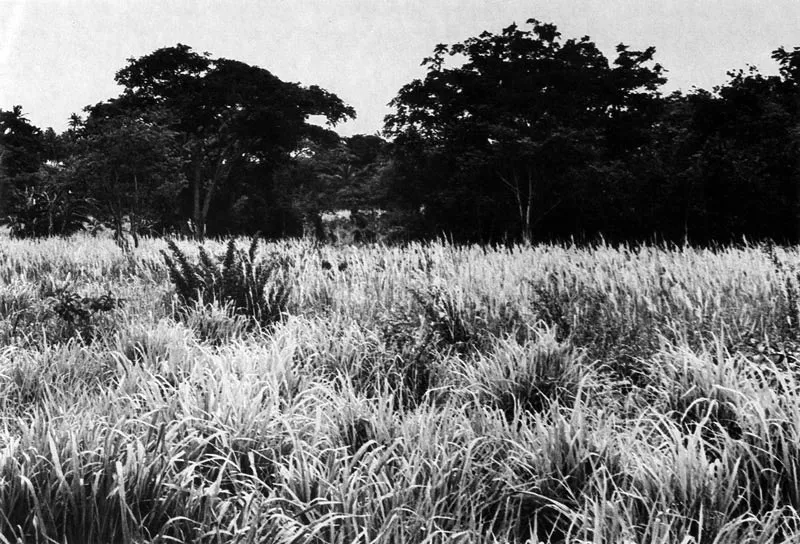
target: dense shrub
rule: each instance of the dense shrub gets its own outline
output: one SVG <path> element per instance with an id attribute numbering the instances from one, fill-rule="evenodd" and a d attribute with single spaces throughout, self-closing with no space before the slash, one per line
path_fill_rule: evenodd
<path id="1" fill-rule="evenodd" d="M 161 251 L 169 269 L 170 279 L 175 287 L 178 300 L 186 307 L 212 302 L 229 307 L 236 313 L 250 317 L 259 324 L 270 324 L 280 320 L 287 309 L 292 290 L 288 270 L 291 265 L 291 258 L 274 254 L 260 261 L 256 259 L 259 237 L 252 238 L 248 252 L 238 249 L 233 239 L 229 240 L 224 256 L 214 258 L 201 246 L 199 250 L 199 260 L 195 263 L 190 262 L 186 255 L 172 240 L 168 241 L 169 253 Z"/>
<path id="2" fill-rule="evenodd" d="M 59 235 L 66 236 L 83 230 L 85 221 L 87 217 L 80 202 L 74 199 L 67 191 L 51 192 L 28 189 L 24 194 L 21 202 L 7 219 L 12 235 L 19 238 L 32 238 Z"/>
<path id="3" fill-rule="evenodd" d="M 115 327 L 114 311 L 122 307 L 125 301 L 111 293 L 81 295 L 74 285 L 66 282 L 49 281 L 44 283 L 38 290 L 30 289 L 18 289 L 14 292 L 0 292 L 0 324 L 0 339 L 6 343 L 26 346 L 43 341 L 51 343 L 61 343 L 74 339 L 87 344 L 92 343 L 96 337 L 112 331 Z"/>
<path id="4" fill-rule="evenodd" d="M 122 305 L 123 301 L 109 293 L 97 296 L 82 296 L 68 288 L 63 288 L 49 295 L 51 299 L 52 310 L 60 321 L 62 337 L 77 337 L 87 342 L 91 342 L 94 338 L 101 321 L 105 319 L 108 313 Z"/>

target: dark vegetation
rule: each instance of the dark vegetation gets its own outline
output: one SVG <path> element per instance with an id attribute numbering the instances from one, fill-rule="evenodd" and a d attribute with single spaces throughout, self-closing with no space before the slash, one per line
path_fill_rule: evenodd
<path id="1" fill-rule="evenodd" d="M 181 306 L 190 308 L 198 304 L 217 304 L 230 309 L 235 313 L 252 319 L 260 324 L 267 325 L 278 321 L 286 310 L 291 291 L 287 270 L 291 260 L 285 256 L 272 255 L 267 259 L 256 260 L 259 239 L 256 235 L 252 240 L 247 253 L 237 248 L 234 239 L 229 240 L 225 254 L 218 257 L 211 256 L 203 246 L 199 247 L 199 260 L 195 263 L 191 262 L 184 252 L 172 240 L 168 242 L 169 253 L 163 253 L 176 294 Z"/>
<path id="2" fill-rule="evenodd" d="M 331 129 L 356 113 L 337 96 L 319 87 L 284 82 L 267 70 L 233 60 L 198 53 L 181 44 L 130 60 L 115 76 L 123 91 L 119 96 L 85 108 L 83 116 L 72 114 L 69 129 L 61 134 L 31 126 L 19 105 L 0 113 L 0 214 L 18 237 L 68 234 L 78 229 L 107 225 L 122 245 L 137 244 L 141 234 L 227 235 L 263 232 L 269 237 L 308 235 L 332 238 L 319 214 L 340 209 L 356 211 L 351 221 L 354 240 L 407 240 L 445 235 L 455 240 L 484 242 L 564 240 L 655 241 L 705 243 L 768 239 L 795 243 L 800 235 L 800 48 L 773 51 L 780 74 L 766 77 L 754 68 L 734 69 L 718 88 L 663 95 L 665 74 L 652 47 L 636 50 L 620 43 L 613 58 L 607 58 L 588 37 L 564 40 L 553 25 L 534 21 L 438 47 L 423 62 L 427 73 L 399 90 L 381 135 L 339 136 Z M 311 116 L 325 121 L 325 127 L 310 123 Z"/>

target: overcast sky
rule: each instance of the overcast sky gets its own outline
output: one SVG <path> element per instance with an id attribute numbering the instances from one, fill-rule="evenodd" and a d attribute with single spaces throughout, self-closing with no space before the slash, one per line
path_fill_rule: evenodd
<path id="1" fill-rule="evenodd" d="M 565 38 L 589 35 L 610 58 L 619 41 L 641 49 L 653 44 L 657 49 L 656 59 L 668 69 L 668 90 L 712 87 L 725 81 L 728 70 L 754 64 L 767 74 L 777 71 L 769 53 L 779 46 L 800 46 L 800 0 L 236 0 L 0 0 L 0 110 L 20 103 L 34 125 L 64 130 L 69 114 L 120 93 L 112 77 L 132 57 L 138 57 L 165 46 L 184 43 L 200 51 L 261 66 L 286 81 L 321 85 L 355 107 L 359 118 L 337 128 L 341 134 L 376 133 L 389 109 L 387 105 L 402 85 L 425 74 L 420 62 L 439 43 L 453 43 L 487 30 L 497 32 L 512 22 L 523 23 L 529 18 L 555 23 Z"/>

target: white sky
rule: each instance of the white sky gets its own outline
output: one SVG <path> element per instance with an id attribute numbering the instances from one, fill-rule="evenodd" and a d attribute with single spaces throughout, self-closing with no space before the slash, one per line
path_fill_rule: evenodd
<path id="1" fill-rule="evenodd" d="M 779 46 L 800 46 L 800 0 L 225 0 L 0 0 L 0 108 L 7 109 L 20 103 L 32 123 L 62 131 L 70 113 L 120 93 L 112 78 L 130 56 L 137 57 L 182 42 L 198 50 L 264 67 L 283 80 L 320 85 L 355 107 L 359 119 L 337 127 L 343 135 L 380 131 L 388 103 L 405 83 L 425 75 L 420 63 L 438 43 L 453 43 L 487 30 L 497 32 L 512 22 L 523 24 L 529 17 L 555 23 L 565 38 L 589 35 L 610 58 L 620 41 L 640 50 L 652 44 L 657 48 L 656 59 L 669 70 L 667 89 L 710 88 L 725 81 L 728 70 L 754 64 L 767 74 L 777 71 L 769 53 Z"/>

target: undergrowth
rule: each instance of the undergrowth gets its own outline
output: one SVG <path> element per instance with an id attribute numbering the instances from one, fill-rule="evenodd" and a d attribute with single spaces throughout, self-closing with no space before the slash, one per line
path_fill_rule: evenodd
<path id="1" fill-rule="evenodd" d="M 495 248 L 426 244 L 346 247 L 316 246 L 300 241 L 210 241 L 199 247 L 182 241 L 144 240 L 132 254 L 121 256 L 111 240 L 76 238 L 68 240 L 8 241 L 0 252 L 0 542 L 477 543 L 521 543 L 764 544 L 800 541 L 800 399 L 797 254 L 794 248 L 692 248 L 532 246 Z"/>
<path id="2" fill-rule="evenodd" d="M 292 260 L 283 255 L 271 254 L 265 259 L 257 260 L 259 237 L 254 236 L 247 252 L 237 248 L 234 238 L 229 240 L 224 255 L 213 258 L 203 246 L 198 247 L 199 257 L 197 262 L 192 262 L 173 240 L 167 240 L 168 252 L 162 251 L 179 302 L 185 307 L 212 303 L 231 308 L 233 312 L 249 317 L 259 324 L 268 325 L 280 320 L 287 310 L 292 288 L 289 273 Z"/>

